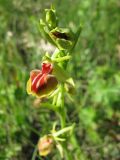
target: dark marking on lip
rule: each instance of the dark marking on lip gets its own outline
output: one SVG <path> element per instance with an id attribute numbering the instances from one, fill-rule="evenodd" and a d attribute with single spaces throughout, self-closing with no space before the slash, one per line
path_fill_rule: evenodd
<path id="1" fill-rule="evenodd" d="M 68 40 L 71 38 L 65 33 L 63 33 L 56 31 L 51 33 L 57 38 Z"/>

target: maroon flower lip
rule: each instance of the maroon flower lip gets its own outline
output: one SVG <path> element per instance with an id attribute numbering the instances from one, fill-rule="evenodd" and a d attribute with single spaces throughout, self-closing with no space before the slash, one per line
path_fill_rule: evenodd
<path id="1" fill-rule="evenodd" d="M 71 38 L 65 33 L 63 33 L 56 31 L 52 32 L 52 34 L 57 38 L 68 40 Z"/>
<path id="2" fill-rule="evenodd" d="M 35 70 L 31 71 L 30 75 L 31 81 L 31 91 L 36 93 L 42 88 L 46 85 L 48 77 L 49 77 L 49 74 L 51 74 L 53 69 L 53 65 L 49 63 L 43 63 L 42 66 L 42 70 Z"/>

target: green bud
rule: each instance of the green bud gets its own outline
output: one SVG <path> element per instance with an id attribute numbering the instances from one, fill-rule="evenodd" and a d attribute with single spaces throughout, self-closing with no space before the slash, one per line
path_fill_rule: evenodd
<path id="1" fill-rule="evenodd" d="M 50 28 L 51 29 L 55 28 L 57 25 L 57 19 L 55 10 L 51 9 L 47 9 L 45 10 L 46 12 L 46 22 Z"/>
<path id="2" fill-rule="evenodd" d="M 54 145 L 54 138 L 53 140 L 52 136 L 46 135 L 44 137 L 40 138 L 39 142 L 38 143 L 38 151 L 40 156 L 44 156 L 44 157 L 51 153 L 52 149 L 53 151 Z"/>

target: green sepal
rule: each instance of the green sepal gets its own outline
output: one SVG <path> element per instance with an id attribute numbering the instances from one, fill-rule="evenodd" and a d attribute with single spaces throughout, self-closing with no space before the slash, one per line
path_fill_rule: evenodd
<path id="1" fill-rule="evenodd" d="M 59 107 L 61 106 L 62 100 L 62 96 L 61 92 L 60 92 L 57 97 L 56 106 Z"/>
<path id="2" fill-rule="evenodd" d="M 74 43 L 73 47 L 72 47 L 70 52 L 72 52 L 72 51 L 75 47 L 78 41 L 78 39 L 82 30 L 82 26 L 81 24 L 75 34 L 74 39 Z"/>
<path id="3" fill-rule="evenodd" d="M 75 83 L 74 82 L 72 78 L 70 78 L 66 81 L 65 86 L 65 88 L 68 94 L 73 95 L 77 94 L 76 93 Z"/>
<path id="4" fill-rule="evenodd" d="M 45 23 L 42 19 L 40 19 L 39 26 L 39 30 L 43 38 L 50 42 L 51 44 L 56 45 L 49 35 L 49 29 Z"/>
<path id="5" fill-rule="evenodd" d="M 58 81 L 62 82 L 66 82 L 68 78 L 69 79 L 70 78 L 69 74 L 67 73 L 69 72 L 67 72 L 61 67 L 56 63 L 52 64 L 55 65 L 53 67 L 54 69 L 52 73 L 54 76 L 55 74 L 55 78 L 56 77 Z"/>
<path id="6" fill-rule="evenodd" d="M 59 50 L 69 49 L 73 46 L 73 42 L 66 40 L 62 39 L 58 39 L 56 40 L 57 46 L 61 49 Z"/>
<path id="7" fill-rule="evenodd" d="M 46 21 L 47 25 L 51 28 L 49 29 L 55 29 L 53 28 L 57 27 L 58 22 L 56 14 L 56 11 L 53 9 L 47 9 L 45 10 L 46 14 Z"/>
<path id="8" fill-rule="evenodd" d="M 56 146 L 60 154 L 61 158 L 63 158 L 64 157 L 63 152 L 64 154 L 64 150 L 61 144 L 59 143 L 57 143 Z"/>
<path id="9" fill-rule="evenodd" d="M 74 34 L 70 29 L 64 28 L 60 28 L 56 27 L 56 28 L 50 31 L 49 34 L 49 35 L 54 42 L 55 44 L 56 42 L 57 47 L 61 50 L 66 50 L 67 49 L 68 50 L 72 48 L 74 44 L 75 40 L 74 42 Z"/>

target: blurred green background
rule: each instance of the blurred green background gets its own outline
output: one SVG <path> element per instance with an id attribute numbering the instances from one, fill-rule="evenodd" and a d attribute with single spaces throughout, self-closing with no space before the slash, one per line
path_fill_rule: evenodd
<path id="1" fill-rule="evenodd" d="M 120 1 L 118 0 L 46 0 L 0 0 L 0 160 L 30 160 L 35 146 L 39 138 L 38 134 L 43 135 L 51 130 L 53 122 L 58 118 L 53 112 L 40 109 L 40 101 L 35 99 L 36 98 L 27 95 L 26 90 L 26 83 L 28 79 L 30 70 L 32 69 L 41 67 L 41 59 L 46 50 L 51 53 L 55 49 L 43 40 L 39 32 L 39 20 L 43 15 L 44 9 L 50 7 L 51 3 L 56 7 L 59 19 L 60 19 L 60 26 L 65 27 L 70 27 L 74 31 L 78 28 L 79 24 L 83 23 L 83 30 L 73 54 L 73 58 L 69 64 L 69 70 L 75 81 L 77 90 L 77 94 L 70 99 L 66 98 L 66 106 L 68 115 L 71 122 L 76 122 L 76 128 L 75 132 L 77 139 L 77 144 L 72 151 L 75 160 L 120 160 Z M 52 155 L 47 157 L 46 160 L 50 159 L 59 160 L 59 153 L 56 150 Z"/>

